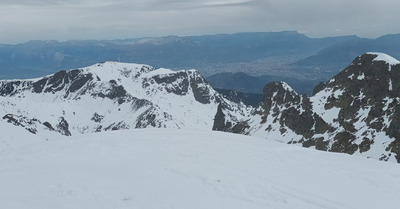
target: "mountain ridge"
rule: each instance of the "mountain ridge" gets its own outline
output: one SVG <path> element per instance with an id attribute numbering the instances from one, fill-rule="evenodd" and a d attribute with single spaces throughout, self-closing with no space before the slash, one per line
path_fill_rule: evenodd
<path id="1" fill-rule="evenodd" d="M 313 147 L 319 150 L 349 153 L 384 160 L 400 161 L 399 143 L 400 139 L 397 122 L 400 112 L 398 92 L 400 85 L 399 77 L 400 65 L 398 61 L 388 55 L 380 53 L 368 53 L 358 57 L 345 69 L 324 84 L 317 86 L 313 96 L 299 95 L 282 82 L 269 83 L 264 89 L 264 101 L 255 114 L 255 118 L 245 125 L 252 128 L 240 131 L 253 135 L 277 138 L 283 142 L 291 144 L 300 144 L 304 147 Z"/>
<path id="2" fill-rule="evenodd" d="M 0 95 L 2 95 L 3 119 L 20 126 L 24 127 L 32 132 L 37 132 L 39 125 L 44 131 L 55 130 L 63 135 L 132 128 L 159 127 L 197 127 L 201 129 L 211 129 L 213 119 L 217 106 L 222 103 L 226 108 L 236 112 L 231 114 L 243 114 L 247 111 L 244 105 L 230 102 L 214 91 L 195 70 L 181 71 L 174 71 L 163 68 L 157 69 L 146 65 L 106 62 L 79 69 L 59 72 L 42 78 L 19 81 L 0 81 Z M 49 107 L 48 113 L 42 114 L 40 110 L 41 105 Z M 237 111 L 242 105 L 244 112 Z M 36 106 L 32 111 L 31 106 Z M 200 116 L 199 112 L 204 112 Z"/>
<path id="3" fill-rule="evenodd" d="M 149 64 L 158 68 L 165 67 L 176 70 L 192 68 L 196 68 L 204 75 L 210 75 L 227 70 L 239 67 L 246 63 L 255 62 L 251 64 L 245 64 L 249 71 L 263 71 L 261 64 L 256 60 L 267 58 L 265 62 L 277 65 L 291 57 L 303 57 L 314 54 L 321 49 L 344 40 L 354 39 L 358 37 L 348 36 L 316 39 L 310 38 L 296 32 L 287 32 L 262 32 L 212 35 L 179 37 L 173 36 L 119 40 L 109 40 L 67 41 L 63 42 L 53 41 L 30 41 L 25 43 L 13 45 L 0 45 L 0 79 L 38 77 L 57 72 L 61 69 L 71 69 L 95 64 L 107 60 Z"/>
<path id="4" fill-rule="evenodd" d="M 156 68 L 146 65 L 111 62 L 101 63 L 84 68 L 62 71 L 42 78 L 26 80 L 0 81 L 0 113 L 3 120 L 37 134 L 71 135 L 134 128 L 194 128 L 239 133 L 326 151 L 346 153 L 387 161 L 400 162 L 400 135 L 398 123 L 400 119 L 400 99 L 398 95 L 400 88 L 400 62 L 385 53 L 368 53 L 357 57 L 349 66 L 325 83 L 316 86 L 313 96 L 300 95 L 284 82 L 271 82 L 264 87 L 263 98 L 259 106 L 253 107 L 231 101 L 213 89 L 211 85 L 195 70 L 174 71 L 163 68 Z M 237 99 L 233 93 L 231 99 Z"/>

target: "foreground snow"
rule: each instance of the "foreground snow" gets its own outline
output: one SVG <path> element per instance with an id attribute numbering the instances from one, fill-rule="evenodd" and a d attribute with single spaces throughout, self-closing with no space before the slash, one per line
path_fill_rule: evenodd
<path id="1" fill-rule="evenodd" d="M 219 132 L 186 130 L 160 129 L 144 129 L 138 130 L 108 132 L 47 140 L 23 133 L 18 135 L 4 134 L 0 137 L 0 208 L 15 209 L 55 208 L 59 209 L 82 208 L 86 209 L 151 208 L 157 209 L 164 208 L 227 208 L 231 209 L 272 208 L 276 209 L 283 208 L 396 208 L 400 191 L 400 168 L 398 164 L 388 163 L 342 154 L 329 153 L 296 147 L 256 138 Z M 0 124 L 0 129 L 10 133 L 12 127 L 7 124 Z"/>

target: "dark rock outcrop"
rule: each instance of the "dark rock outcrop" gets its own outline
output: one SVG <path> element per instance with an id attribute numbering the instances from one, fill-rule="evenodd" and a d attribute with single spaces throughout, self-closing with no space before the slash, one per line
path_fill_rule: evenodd
<path id="1" fill-rule="evenodd" d="M 56 125 L 57 129 L 57 131 L 63 135 L 67 136 L 71 136 L 71 132 L 69 130 L 69 123 L 65 119 L 64 117 L 60 117 L 59 119 L 59 123 Z"/>
<path id="2" fill-rule="evenodd" d="M 71 134 L 69 130 L 69 125 L 65 118 L 61 117 L 60 116 L 59 121 L 56 125 L 55 123 L 55 128 L 48 122 L 47 121 L 42 123 L 41 121 L 35 118 L 28 118 L 22 115 L 8 114 L 2 117 L 4 118 L 2 119 L 16 126 L 19 126 L 24 128 L 28 131 L 34 134 L 36 134 L 41 130 L 47 130 L 60 133 L 61 134 L 67 136 L 71 136 Z"/>
<path id="3" fill-rule="evenodd" d="M 93 80 L 93 75 L 89 73 L 82 74 L 80 69 L 76 69 L 69 71 L 62 71 L 58 72 L 51 76 L 45 77 L 40 80 L 35 82 L 32 84 L 34 93 L 50 93 L 48 92 L 54 93 L 63 90 L 67 89 L 65 92 L 65 98 L 70 94 L 68 93 L 73 93 L 77 91 L 87 84 L 89 81 Z"/>
<path id="4" fill-rule="evenodd" d="M 112 100 L 115 100 L 119 103 L 117 104 L 121 104 L 128 100 L 130 96 L 128 96 L 127 92 L 122 85 L 118 85 L 116 81 L 114 80 L 110 80 L 109 82 L 110 86 L 105 92 L 95 93 L 91 94 L 94 96 L 98 96 L 102 98 L 108 98 Z"/>
<path id="5" fill-rule="evenodd" d="M 279 124 L 282 135 L 289 129 L 295 133 L 302 136 L 308 140 L 314 141 L 317 140 L 313 138 L 315 134 L 321 134 L 327 132 L 331 127 L 318 115 L 313 112 L 312 106 L 309 98 L 304 95 L 299 95 L 285 83 L 281 82 L 272 82 L 264 87 L 264 97 L 262 105 L 262 123 L 267 123 L 267 118 L 270 117 L 270 121 Z"/>
<path id="6" fill-rule="evenodd" d="M 152 77 L 157 84 L 163 85 L 168 93 L 173 93 L 177 95 L 186 95 L 188 92 L 189 84 L 189 80 L 187 72 L 183 71 L 181 71 L 176 73 L 164 75 L 157 75 L 153 77 Z"/>
<path id="7" fill-rule="evenodd" d="M 37 132 L 37 123 L 39 123 L 41 122 L 36 119 L 35 118 L 31 119 L 20 115 L 8 114 L 4 116 L 3 115 L 3 119 L 12 124 L 16 126 L 20 126 L 24 128 L 30 132 L 34 134 L 38 133 Z"/>

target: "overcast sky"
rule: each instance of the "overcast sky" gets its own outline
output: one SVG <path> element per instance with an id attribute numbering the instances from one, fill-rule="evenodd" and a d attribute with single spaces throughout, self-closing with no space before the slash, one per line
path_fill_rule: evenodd
<path id="1" fill-rule="evenodd" d="M 25 42 L 29 40 L 57 40 L 61 41 L 75 39 L 115 39 L 151 36 L 180 35 L 180 36 L 225 33 L 294 30 L 312 37 L 322 37 L 353 34 L 361 37 L 374 38 L 385 34 L 400 33 L 400 11 L 400 1 L 396 0 L 0 0 L 0 43 L 12 43 Z"/>

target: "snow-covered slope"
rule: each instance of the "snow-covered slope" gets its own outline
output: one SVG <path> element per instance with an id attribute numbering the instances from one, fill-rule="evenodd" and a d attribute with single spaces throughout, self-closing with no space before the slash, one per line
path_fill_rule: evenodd
<path id="1" fill-rule="evenodd" d="M 283 82 L 276 82 L 268 84 L 264 89 L 264 100 L 253 116 L 247 120 L 245 133 L 291 144 L 298 144 L 304 147 L 314 147 L 319 150 L 348 153 L 388 161 L 395 161 L 400 162 L 400 131 L 399 127 L 400 117 L 400 62 L 385 53 L 368 53 L 356 58 L 353 63 L 326 83 L 322 83 L 314 89 L 315 94 L 311 97 L 299 95 Z"/>
<path id="2" fill-rule="evenodd" d="M 222 105 L 224 110 L 234 117 L 242 117 L 249 113 L 249 109 L 243 105 L 230 102 L 218 94 L 195 70 L 181 71 L 176 72 L 166 69 L 158 69 L 145 65 L 110 62 L 106 62 L 80 69 L 59 72 L 42 78 L 28 80 L 0 81 L 0 114 L 3 119 L 15 125 L 23 127 L 29 131 L 41 135 L 46 135 L 50 132 L 56 132 L 65 135 L 123 129 L 155 127 L 212 129 L 214 120 L 218 105 Z"/>
<path id="3" fill-rule="evenodd" d="M 400 167 L 395 164 L 346 155 L 323 152 L 291 146 L 267 140 L 229 133 L 180 129 L 137 129 L 72 136 L 65 140 L 42 140 L 31 134 L 30 144 L 0 144 L 0 208 L 17 209 L 51 208 L 66 209 L 74 208 L 97 209 L 148 208 L 146 209 L 173 208 L 179 209 L 196 208 L 263 209 L 267 208 L 282 209 L 296 208 L 301 209 L 338 208 L 342 209 L 367 208 L 397 208 L 398 196 L 400 192 Z M 16 136 L 15 141 L 24 139 Z"/>

